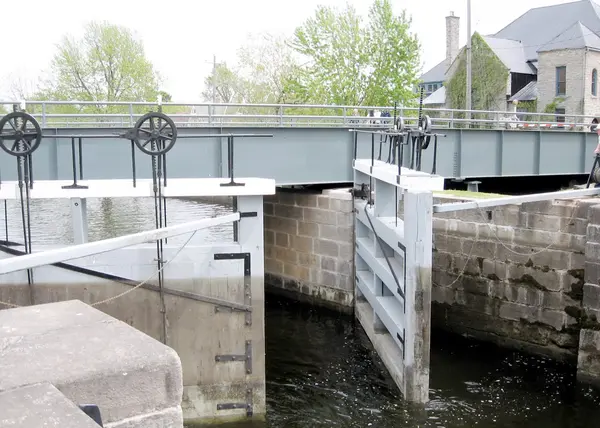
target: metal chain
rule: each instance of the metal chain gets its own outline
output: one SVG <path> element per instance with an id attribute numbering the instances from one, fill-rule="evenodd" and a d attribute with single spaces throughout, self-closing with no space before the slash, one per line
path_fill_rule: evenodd
<path id="1" fill-rule="evenodd" d="M 156 270 L 152 275 L 137 285 L 126 291 L 110 298 L 97 302 L 89 305 L 95 307 L 105 303 L 108 303 L 126 295 L 132 292 L 141 287 L 154 278 L 161 272 L 164 270 L 167 265 L 168 265 L 184 250 L 198 231 L 194 231 L 186 241 L 177 251 L 173 257 L 163 264 L 161 268 Z M 0 304 L 10 307 L 15 308 L 23 307 L 23 306 L 10 303 L 2 301 L 0 301 Z"/>
<path id="2" fill-rule="evenodd" d="M 559 230 L 552 242 L 547 246 L 539 251 L 527 253 L 521 253 L 514 250 L 506 246 L 498 236 L 495 230 L 491 227 L 491 223 L 486 220 L 481 207 L 479 207 L 478 202 L 474 200 L 474 202 L 483 221 L 488 227 L 493 234 L 499 244 L 508 251 L 516 255 L 526 256 L 530 256 L 537 255 L 543 253 L 547 251 L 558 242 L 559 234 L 564 232 L 566 228 L 572 221 L 576 213 L 579 206 L 579 201 L 576 201 L 576 205 L 574 207 L 571 215 L 563 228 Z"/>
<path id="3" fill-rule="evenodd" d="M 479 242 L 479 232 L 477 229 L 476 234 L 475 239 L 474 239 L 469 253 L 462 269 L 460 273 L 455 280 L 451 283 L 445 286 L 436 283 L 432 281 L 433 284 L 439 287 L 451 287 L 454 285 L 461 279 L 465 272 L 469 262 L 472 256 L 476 243 Z"/>
<path id="4" fill-rule="evenodd" d="M 557 242 L 558 234 L 551 244 L 539 251 L 531 253 L 521 253 L 513 250 L 505 245 L 491 226 L 491 222 L 487 221 L 483 213 L 483 209 L 479 206 L 477 201 L 472 201 L 474 202 L 483 221 L 494 235 L 495 239 L 508 251 L 514 254 L 525 256 L 537 255 L 549 250 Z M 436 286 L 443 287 L 451 287 L 457 283 L 461 279 L 465 272 L 472 255 L 475 246 L 479 240 L 479 231 L 477 230 L 475 239 L 473 241 L 469 254 L 463 267 L 460 273 L 454 281 L 450 285 L 443 286 L 432 281 Z M 558 233 L 564 233 L 564 229 L 571 223 L 579 206 L 579 201 L 576 201 L 576 205 L 573 209 L 572 213 L 563 229 L 559 230 Z"/>

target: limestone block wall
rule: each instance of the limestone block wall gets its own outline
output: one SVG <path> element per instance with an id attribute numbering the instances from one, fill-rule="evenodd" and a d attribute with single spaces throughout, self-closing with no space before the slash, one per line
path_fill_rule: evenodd
<path id="1" fill-rule="evenodd" d="M 579 315 L 581 327 L 578 360 L 578 378 L 587 382 L 600 383 L 600 256 L 600 205 L 589 208 L 589 223 L 587 229 L 587 239 L 585 255 L 585 274 L 584 279 L 582 309 Z"/>
<path id="2" fill-rule="evenodd" d="M 532 352 L 560 358 L 572 359 L 577 356 L 583 294 L 586 243 L 588 231 L 588 210 L 594 199 L 574 201 L 547 201 L 485 209 L 436 214 L 434 220 L 433 322 L 450 330 Z"/>
<path id="3" fill-rule="evenodd" d="M 310 301 L 315 301 L 341 309 L 352 309 L 354 302 L 353 244 L 354 237 L 353 222 L 353 199 L 347 188 L 338 190 L 326 190 L 320 193 L 292 190 L 278 190 L 276 194 L 265 198 L 264 210 L 265 220 L 265 281 L 271 291 L 287 294 Z"/>

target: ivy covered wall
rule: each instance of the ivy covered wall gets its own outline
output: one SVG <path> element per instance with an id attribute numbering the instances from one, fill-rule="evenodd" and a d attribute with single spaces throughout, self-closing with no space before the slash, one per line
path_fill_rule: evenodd
<path id="1" fill-rule="evenodd" d="M 485 41 L 478 33 L 474 33 L 472 39 L 472 110 L 506 110 L 506 94 L 510 74 L 508 69 L 500 60 Z M 463 49 L 453 65 L 454 72 L 450 71 L 452 76 L 446 83 L 446 93 L 447 107 L 454 109 L 465 109 L 466 103 L 466 51 Z"/>

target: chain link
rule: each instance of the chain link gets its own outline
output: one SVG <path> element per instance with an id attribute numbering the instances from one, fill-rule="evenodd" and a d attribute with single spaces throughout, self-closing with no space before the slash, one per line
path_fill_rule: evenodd
<path id="1" fill-rule="evenodd" d="M 508 251 L 514 254 L 524 256 L 531 256 L 541 254 L 547 251 L 558 242 L 559 235 L 557 234 L 563 233 L 572 221 L 580 205 L 579 201 L 577 201 L 568 220 L 563 228 L 558 231 L 554 240 L 547 246 L 540 251 L 529 253 L 520 253 L 506 246 L 498 236 L 494 228 L 492 228 L 491 222 L 487 221 L 484 214 L 484 210 L 479 206 L 477 201 L 472 201 L 474 202 L 483 221 L 492 233 L 496 241 Z M 457 277 L 451 284 L 444 286 L 434 282 L 434 285 L 441 287 L 452 287 L 461 279 L 465 272 L 469 262 L 472 256 L 475 245 L 479 242 L 479 230 L 477 227 L 476 231 L 476 235 L 473 241 L 469 254 L 461 271 Z"/>

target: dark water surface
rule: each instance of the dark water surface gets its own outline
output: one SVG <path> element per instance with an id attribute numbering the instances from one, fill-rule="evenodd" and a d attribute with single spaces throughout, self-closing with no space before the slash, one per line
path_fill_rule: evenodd
<path id="1" fill-rule="evenodd" d="M 431 355 L 430 402 L 423 408 L 405 403 L 362 330 L 351 317 L 309 307 L 287 300 L 268 296 L 266 307 L 267 423 L 243 423 L 223 425 L 232 428 L 368 427 L 381 428 L 411 427 L 418 428 L 496 427 L 515 428 L 600 428 L 600 395 L 586 388 L 574 387 L 574 369 L 548 361 L 438 332 L 433 334 Z"/>

